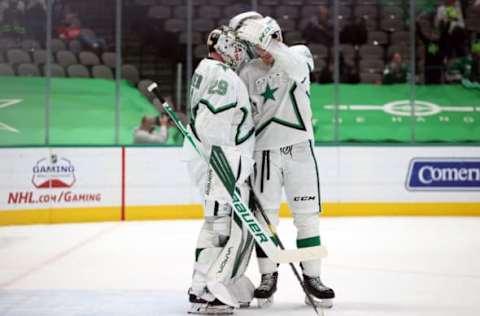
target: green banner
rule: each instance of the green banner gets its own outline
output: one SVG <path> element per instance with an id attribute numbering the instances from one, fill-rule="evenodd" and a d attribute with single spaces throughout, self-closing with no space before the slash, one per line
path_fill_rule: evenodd
<path id="1" fill-rule="evenodd" d="M 401 142 L 410 142 L 413 138 L 419 142 L 457 142 L 480 141 L 480 90 L 466 88 L 460 85 L 428 85 L 416 86 L 416 93 L 414 113 L 410 104 L 411 92 L 409 85 L 373 85 L 360 84 L 356 85 L 342 85 L 338 86 L 339 105 L 335 106 L 334 85 L 313 85 L 311 89 L 311 99 L 313 112 L 315 136 L 317 142 L 329 142 L 334 140 L 336 132 L 339 141 L 368 142 L 382 142 L 386 141 Z"/>
<path id="2" fill-rule="evenodd" d="M 52 78 L 51 83 L 51 103 L 49 119 L 49 126 L 50 144 L 108 145 L 115 143 L 115 81 L 96 79 Z M 45 144 L 45 130 L 46 78 L 38 78 L 0 77 L 0 145 L 38 145 Z M 120 129 L 120 144 L 129 144 L 133 143 L 133 130 L 140 125 L 141 118 L 145 115 L 155 116 L 159 113 L 146 98 L 134 87 L 125 82 L 121 82 Z"/>
<path id="3" fill-rule="evenodd" d="M 411 142 L 413 136 L 417 142 L 453 142 L 480 141 L 480 89 L 467 89 L 460 85 L 416 86 L 415 118 L 410 107 L 410 87 L 406 85 L 339 85 L 339 105 L 335 106 L 334 85 L 312 85 L 311 94 L 315 135 L 316 142 L 333 142 L 337 134 L 337 141 L 362 142 Z M 49 122 L 50 144 L 107 145 L 115 143 L 115 81 L 92 79 L 54 78 L 51 81 L 51 104 Z M 46 78 L 0 77 L 0 146 L 17 145 L 43 145 L 45 141 L 45 130 Z M 131 144 L 133 140 L 133 129 L 139 126 L 142 115 L 157 115 L 157 112 L 148 100 L 134 87 L 123 81 L 121 87 L 120 126 L 120 144 Z M 168 143 L 175 143 L 172 136 Z"/>

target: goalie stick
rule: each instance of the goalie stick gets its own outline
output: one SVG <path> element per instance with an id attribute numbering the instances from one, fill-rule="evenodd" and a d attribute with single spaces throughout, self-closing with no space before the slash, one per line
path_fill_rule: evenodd
<path id="1" fill-rule="evenodd" d="M 210 159 L 199 147 L 196 141 L 188 130 L 178 118 L 174 111 L 161 95 L 157 92 L 156 88 L 158 87 L 156 83 L 152 83 L 146 89 L 155 95 L 160 101 L 166 112 L 174 122 L 180 131 L 206 163 L 212 166 L 213 169 L 225 187 L 232 197 L 232 208 L 235 212 L 248 228 L 249 232 L 254 238 L 256 242 L 270 259 L 277 263 L 287 263 L 313 260 L 325 257 L 327 253 L 324 247 L 319 246 L 297 249 L 291 249 L 287 250 L 278 248 L 262 227 L 249 208 L 241 199 L 235 187 L 235 177 L 225 156 L 222 149 L 218 146 L 212 146 L 212 151 Z"/>

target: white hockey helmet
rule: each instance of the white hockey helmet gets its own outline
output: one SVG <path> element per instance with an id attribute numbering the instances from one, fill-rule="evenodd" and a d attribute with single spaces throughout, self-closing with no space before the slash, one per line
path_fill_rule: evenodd
<path id="1" fill-rule="evenodd" d="M 249 19 L 260 19 L 264 17 L 259 13 L 255 11 L 248 11 L 239 14 L 230 19 L 229 23 L 229 27 L 236 31 L 242 26 L 243 22 Z"/>
<path id="2" fill-rule="evenodd" d="M 262 19 L 264 23 L 265 23 L 273 28 L 274 31 L 272 35 L 273 38 L 276 39 L 281 40 L 279 41 L 283 42 L 282 32 L 280 27 L 277 21 L 271 17 L 267 16 Z"/>
<path id="3" fill-rule="evenodd" d="M 244 43 L 237 39 L 236 35 L 232 28 L 225 26 L 221 26 L 210 32 L 207 40 L 207 44 L 209 52 L 210 53 L 214 52 L 218 53 L 224 62 L 234 69 L 236 69 L 244 62 L 247 57 L 247 49 Z"/>

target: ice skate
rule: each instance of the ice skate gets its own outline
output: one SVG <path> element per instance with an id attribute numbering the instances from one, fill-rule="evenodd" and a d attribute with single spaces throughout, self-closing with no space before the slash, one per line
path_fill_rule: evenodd
<path id="1" fill-rule="evenodd" d="M 333 305 L 333 299 L 335 296 L 334 290 L 326 286 L 322 283 L 320 277 L 309 277 L 303 274 L 305 288 L 310 295 L 311 295 L 315 305 L 322 308 L 331 308 Z M 307 305 L 311 305 L 310 301 L 309 301 L 308 297 L 305 297 L 305 302 Z"/>
<path id="2" fill-rule="evenodd" d="M 257 304 L 259 308 L 267 308 L 273 304 L 273 294 L 277 291 L 277 286 L 278 272 L 273 272 L 275 273 L 262 274 L 261 282 L 258 288 L 254 292 L 254 296 L 257 300 Z"/>
<path id="3" fill-rule="evenodd" d="M 191 304 L 189 311 L 188 309 L 188 314 L 207 315 L 232 315 L 234 311 L 234 307 L 227 305 L 216 299 L 211 302 L 205 300 L 200 298 L 193 294 L 189 294 L 189 300 Z"/>

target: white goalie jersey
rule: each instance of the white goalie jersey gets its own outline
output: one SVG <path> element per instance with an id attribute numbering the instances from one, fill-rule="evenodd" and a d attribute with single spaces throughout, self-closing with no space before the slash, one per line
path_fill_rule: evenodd
<path id="1" fill-rule="evenodd" d="M 291 145 L 313 139 L 312 116 L 309 93 L 310 87 L 310 73 L 314 66 L 312 56 L 307 46 L 301 45 L 289 47 L 279 41 L 271 41 L 268 50 L 275 59 L 273 66 L 266 65 L 259 59 L 254 60 L 241 69 L 240 76 L 247 86 L 252 105 L 255 124 L 256 150 L 265 150 L 278 148 Z"/>
<path id="2" fill-rule="evenodd" d="M 195 137 L 199 140 L 204 152 L 209 155 L 212 145 L 222 146 L 234 172 L 238 173 L 236 175 L 239 182 L 247 178 L 253 166 L 254 134 L 254 127 L 248 93 L 244 83 L 230 67 L 218 61 L 206 58 L 202 60 L 196 69 L 192 78 L 190 95 L 191 121 L 189 127 Z M 185 141 L 186 161 L 193 161 L 190 172 L 193 173 L 194 182 L 199 186 L 201 191 L 210 192 L 210 188 L 206 187 L 206 175 L 207 165 L 199 158 L 189 143 Z"/>
<path id="3" fill-rule="evenodd" d="M 196 69 L 192 78 L 190 96 L 191 113 L 192 121 L 191 127 L 195 136 L 200 140 L 205 149 L 211 145 L 220 145 L 224 146 L 237 147 L 248 156 L 252 155 L 254 143 L 254 127 L 251 113 L 251 109 L 247 89 L 236 73 L 228 66 L 218 61 L 211 59 L 203 59 Z"/>

